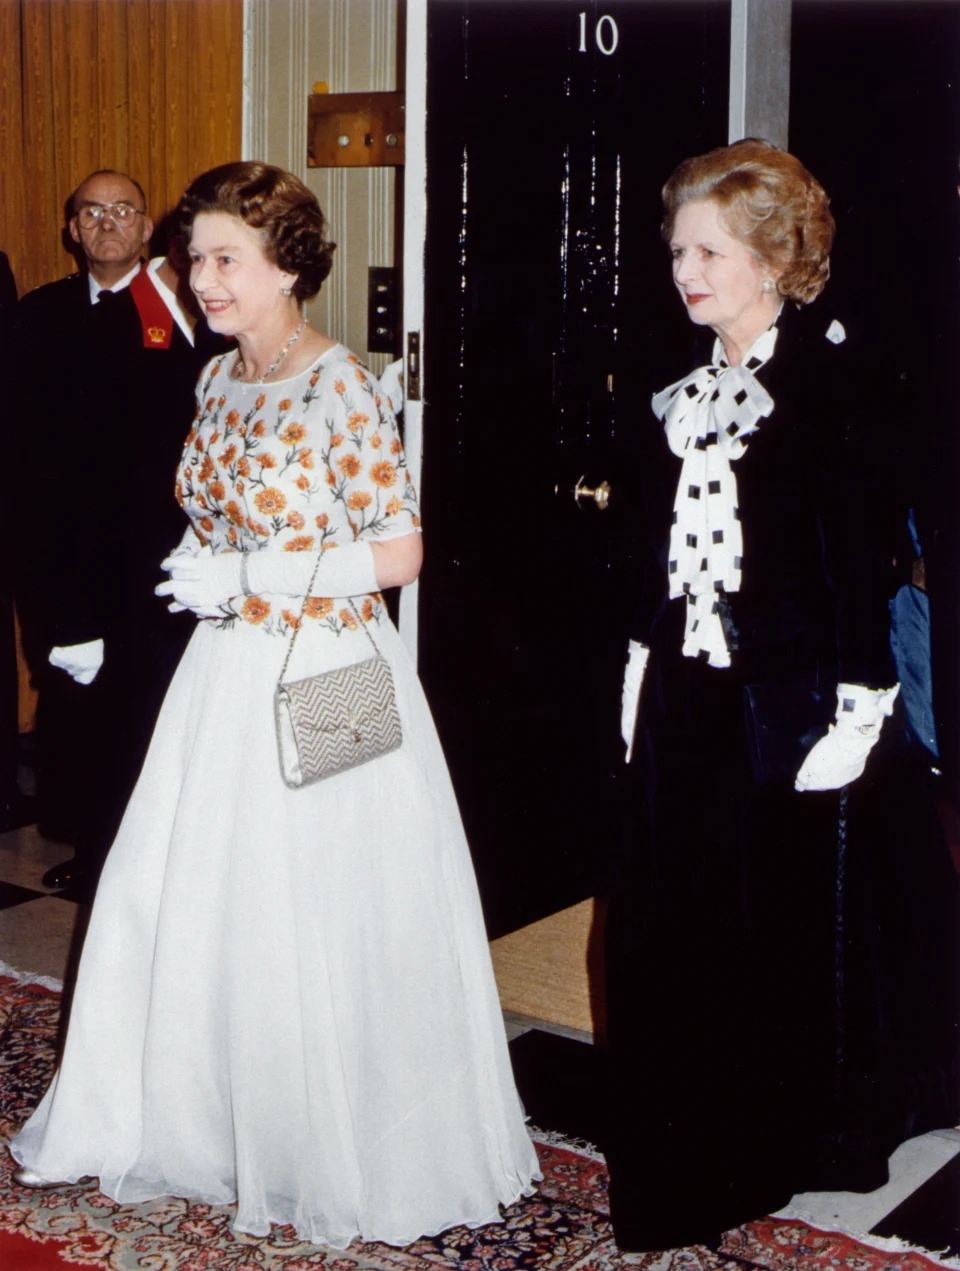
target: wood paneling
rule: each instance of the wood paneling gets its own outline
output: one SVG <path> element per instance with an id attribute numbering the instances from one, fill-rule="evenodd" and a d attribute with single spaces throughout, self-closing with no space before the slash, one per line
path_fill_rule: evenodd
<path id="1" fill-rule="evenodd" d="M 0 160 L 6 190 L 0 208 L 0 247 L 8 252 L 21 293 L 72 271 L 74 265 L 62 242 L 64 200 L 91 170 L 108 167 L 128 172 L 143 185 L 155 220 L 171 208 L 190 179 L 205 168 L 240 157 L 242 117 L 243 0 L 0 0 Z"/>

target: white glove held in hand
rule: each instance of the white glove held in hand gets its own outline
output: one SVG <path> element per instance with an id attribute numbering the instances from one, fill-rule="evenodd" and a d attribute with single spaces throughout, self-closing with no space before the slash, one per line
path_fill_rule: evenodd
<path id="1" fill-rule="evenodd" d="M 641 643 L 631 640 L 628 647 L 628 659 L 624 674 L 621 702 L 621 734 L 627 747 L 625 762 L 631 761 L 639 699 L 646 665 L 649 655 L 649 648 Z"/>
<path id="2" fill-rule="evenodd" d="M 64 670 L 79 684 L 88 685 L 93 682 L 104 661 L 104 643 L 101 638 L 72 646 L 54 647 L 47 658 L 51 665 Z"/>
<path id="3" fill-rule="evenodd" d="M 174 554 L 161 562 L 161 568 L 169 573 L 169 579 L 155 587 L 157 596 L 172 596 L 172 601 L 167 608 L 172 612 L 180 612 L 187 608 L 200 616 L 219 616 L 219 605 L 242 593 L 241 576 L 242 554 L 237 552 L 215 553 L 207 544 L 195 555 Z"/>
<path id="4" fill-rule="evenodd" d="M 831 725 L 827 735 L 814 745 L 804 760 L 795 782 L 795 788 L 800 791 L 837 789 L 855 780 L 863 773 L 869 752 L 878 740 L 883 719 L 892 714 L 900 684 L 890 689 L 874 690 L 862 686 L 840 683 L 837 688 L 838 704 L 835 724 Z"/>

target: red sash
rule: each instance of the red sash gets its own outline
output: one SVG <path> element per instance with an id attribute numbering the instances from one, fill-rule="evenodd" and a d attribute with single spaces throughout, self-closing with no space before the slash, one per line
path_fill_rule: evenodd
<path id="1" fill-rule="evenodd" d="M 174 320 L 160 294 L 148 276 L 147 264 L 143 263 L 140 270 L 129 285 L 129 290 L 134 300 L 140 317 L 143 334 L 143 347 L 153 349 L 166 349 L 170 347 L 173 332 Z"/>

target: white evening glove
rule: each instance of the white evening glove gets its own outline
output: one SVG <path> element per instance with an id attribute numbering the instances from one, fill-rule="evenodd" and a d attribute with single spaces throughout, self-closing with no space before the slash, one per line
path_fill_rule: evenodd
<path id="1" fill-rule="evenodd" d="M 89 685 L 94 681 L 104 661 L 104 643 L 102 638 L 71 646 L 58 646 L 53 648 L 48 655 L 48 660 L 51 665 L 64 670 L 80 685 Z"/>
<path id="2" fill-rule="evenodd" d="M 863 773 L 868 755 L 878 739 L 884 718 L 892 714 L 900 684 L 890 689 L 874 690 L 863 686 L 840 683 L 837 688 L 838 703 L 835 723 L 830 725 L 827 735 L 815 744 L 805 758 L 795 781 L 795 788 L 800 791 L 837 789 L 855 780 Z"/>
<path id="3" fill-rule="evenodd" d="M 199 617 L 220 616 L 220 606 L 243 591 L 241 574 L 244 555 L 238 552 L 213 553 L 211 547 L 207 545 L 194 555 L 175 553 L 162 561 L 160 567 L 169 573 L 168 580 L 156 586 L 155 595 L 173 597 L 167 608 L 172 612 L 192 611 Z"/>
<path id="4" fill-rule="evenodd" d="M 312 591 L 317 596 L 334 598 L 365 595 L 379 590 L 372 547 L 369 541 L 361 539 L 343 546 L 329 546 L 324 549 Z M 247 593 L 252 594 L 269 593 L 301 597 L 305 595 L 317 563 L 317 552 L 292 552 L 267 550 L 248 554 L 247 577 Z"/>
<path id="5" fill-rule="evenodd" d="M 621 735 L 627 747 L 625 762 L 629 763 L 631 759 L 641 687 L 649 654 L 649 648 L 641 643 L 631 640 L 628 647 L 628 660 L 625 668 L 621 699 Z"/>

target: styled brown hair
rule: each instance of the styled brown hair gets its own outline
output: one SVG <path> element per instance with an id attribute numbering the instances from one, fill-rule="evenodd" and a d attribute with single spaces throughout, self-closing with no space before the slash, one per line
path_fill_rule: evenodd
<path id="1" fill-rule="evenodd" d="M 294 175 L 280 168 L 262 163 L 250 161 L 224 164 L 205 172 L 193 180 L 182 196 L 176 210 L 179 232 L 189 238 L 195 216 L 200 213 L 223 212 L 237 217 L 252 228 L 263 231 L 265 255 L 282 270 L 299 275 L 291 290 L 298 300 L 307 300 L 316 295 L 330 271 L 335 244 L 326 239 L 324 215 L 314 194 Z"/>
<path id="2" fill-rule="evenodd" d="M 673 233 L 676 214 L 682 205 L 693 200 L 710 200 L 718 205 L 725 229 L 744 244 L 765 265 L 781 274 L 776 285 L 780 295 L 806 305 L 818 296 L 830 275 L 829 256 L 836 228 L 826 192 L 795 156 L 764 140 L 749 138 L 686 160 L 676 168 L 663 188 L 664 217 L 662 231 L 668 242 Z"/>

